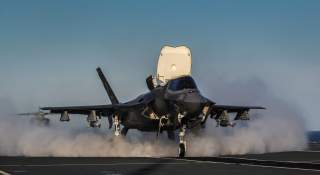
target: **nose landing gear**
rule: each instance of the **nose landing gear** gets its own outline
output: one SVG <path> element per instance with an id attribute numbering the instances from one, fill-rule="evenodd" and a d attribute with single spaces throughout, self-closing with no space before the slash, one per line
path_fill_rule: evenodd
<path id="1" fill-rule="evenodd" d="M 186 145 L 185 144 L 181 144 L 180 142 L 179 147 L 179 158 L 183 158 L 185 155 L 186 149 Z"/>
<path id="2" fill-rule="evenodd" d="M 181 128 L 180 126 L 179 137 L 179 146 L 178 153 L 180 158 L 183 158 L 185 156 L 186 150 L 186 141 L 185 137 L 186 125 L 184 124 Z"/>
<path id="3" fill-rule="evenodd" d="M 178 120 L 180 128 L 179 133 L 179 145 L 178 154 L 179 158 L 183 158 L 185 156 L 186 150 L 186 136 L 185 138 L 186 130 L 186 123 L 184 119 L 185 115 L 186 114 L 180 114 L 179 112 L 178 116 Z"/>

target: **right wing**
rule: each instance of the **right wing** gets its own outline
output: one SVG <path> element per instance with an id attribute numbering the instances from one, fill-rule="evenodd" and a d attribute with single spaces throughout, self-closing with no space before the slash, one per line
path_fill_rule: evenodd
<path id="1" fill-rule="evenodd" d="M 90 112 L 94 110 L 98 114 L 104 116 L 108 116 L 114 113 L 115 112 L 128 110 L 139 107 L 142 104 L 140 103 L 129 103 L 131 104 L 126 104 L 102 105 L 82 106 L 75 106 L 55 107 L 43 107 L 39 109 L 44 110 L 49 110 L 51 114 L 52 113 L 58 113 L 60 114 L 66 111 L 70 114 L 81 114 L 86 115 L 90 114 Z"/>

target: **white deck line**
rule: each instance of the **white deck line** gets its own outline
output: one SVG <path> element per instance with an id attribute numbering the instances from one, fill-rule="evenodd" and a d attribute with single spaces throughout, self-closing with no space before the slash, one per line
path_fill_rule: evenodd
<path id="1" fill-rule="evenodd" d="M 0 167 L 16 167 L 20 166 L 29 167 L 43 167 L 66 166 L 107 166 L 124 165 L 151 165 L 155 164 L 172 165 L 179 165 L 190 164 L 186 162 L 181 162 L 177 163 L 173 162 L 171 163 L 167 163 L 149 162 L 139 162 L 133 163 L 127 162 L 129 163 L 106 163 L 88 164 L 80 164 L 82 163 L 76 164 L 14 164 L 0 165 Z"/>
<path id="2" fill-rule="evenodd" d="M 184 159 L 168 158 L 163 158 L 161 159 L 166 159 L 177 160 L 193 162 L 200 163 L 207 163 L 222 164 L 226 164 L 231 165 L 229 164 L 239 165 L 252 166 L 259 167 L 270 168 L 285 169 L 298 170 L 305 171 L 309 171 L 320 172 L 320 170 L 310 169 L 298 168 L 284 167 L 276 166 L 262 165 L 258 165 L 243 163 L 231 163 L 219 162 L 209 161 L 193 160 Z"/>
<path id="3" fill-rule="evenodd" d="M 0 174 L 3 175 L 11 175 L 8 173 L 0 170 Z"/>
<path id="4" fill-rule="evenodd" d="M 287 162 L 292 163 L 306 163 L 314 165 L 320 165 L 320 163 L 313 163 L 313 161 L 320 161 L 320 160 L 316 160 L 304 161 L 293 161 L 287 160 L 289 161 L 285 160 L 280 160 L 264 159 L 254 159 L 250 158 L 236 157 L 227 156 L 224 156 L 220 158 L 226 158 L 239 159 L 243 160 L 256 161 L 270 161 L 283 163 Z"/>

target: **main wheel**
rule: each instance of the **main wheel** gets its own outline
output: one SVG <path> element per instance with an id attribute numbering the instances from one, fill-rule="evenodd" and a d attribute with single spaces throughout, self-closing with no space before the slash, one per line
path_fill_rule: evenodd
<path id="1" fill-rule="evenodd" d="M 185 144 L 181 143 L 179 145 L 179 158 L 183 158 L 185 155 L 186 147 L 185 149 Z"/>
<path id="2" fill-rule="evenodd" d="M 121 134 L 122 136 L 126 136 L 129 129 L 130 128 L 125 127 L 123 129 L 122 127 Z"/>

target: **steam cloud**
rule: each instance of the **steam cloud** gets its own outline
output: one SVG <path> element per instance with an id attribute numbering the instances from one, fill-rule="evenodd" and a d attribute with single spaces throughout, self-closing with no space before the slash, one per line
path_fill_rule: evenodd
<path id="1" fill-rule="evenodd" d="M 269 108 L 263 111 L 251 111 L 251 121 L 238 122 L 235 128 L 215 128 L 216 124 L 214 120 L 208 118 L 206 129 L 202 130 L 200 129 L 188 134 L 187 145 L 188 143 L 187 156 L 206 156 L 273 152 L 305 149 L 307 145 L 307 140 L 305 134 L 304 122 L 296 106 L 285 102 L 271 93 L 263 82 L 258 79 L 253 79 L 246 81 L 226 82 L 212 85 L 212 91 L 216 93 L 211 95 L 219 102 L 223 103 L 222 98 L 226 102 L 231 102 L 234 104 L 263 104 Z M 141 133 L 137 131 L 130 130 L 126 138 L 115 138 L 111 132 L 104 128 L 100 129 L 85 128 L 84 126 L 72 127 L 68 127 L 69 123 L 65 124 L 61 124 L 54 122 L 48 127 L 42 127 L 31 125 L 28 121 L 29 118 L 21 118 L 9 113 L 15 113 L 14 105 L 10 104 L 10 100 L 0 99 L 0 155 L 49 156 L 175 156 L 177 153 L 177 143 L 167 139 L 164 132 L 157 141 L 154 133 Z"/>

